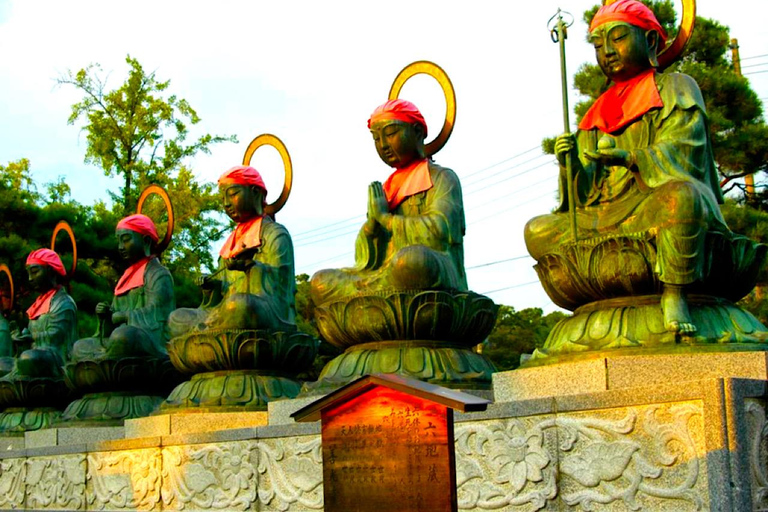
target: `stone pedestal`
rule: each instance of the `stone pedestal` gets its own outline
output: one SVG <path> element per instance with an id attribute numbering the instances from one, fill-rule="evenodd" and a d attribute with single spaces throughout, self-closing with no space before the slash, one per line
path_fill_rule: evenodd
<path id="1" fill-rule="evenodd" d="M 605 357 L 592 360 L 494 374 L 495 402 L 483 413 L 456 414 L 454 425 L 458 499 L 460 511 L 623 511 L 630 510 L 695 511 L 747 511 L 768 509 L 768 357 L 762 352 Z M 227 510 L 300 511 L 323 510 L 322 454 L 319 423 L 295 424 L 289 415 L 317 398 L 269 402 L 269 412 L 166 414 L 126 421 L 123 427 L 43 429 L 25 434 L 23 447 L 17 439 L 0 439 L 0 510 Z"/>

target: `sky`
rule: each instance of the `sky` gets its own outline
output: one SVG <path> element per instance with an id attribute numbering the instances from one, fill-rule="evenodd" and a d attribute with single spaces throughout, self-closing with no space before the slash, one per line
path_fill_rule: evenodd
<path id="1" fill-rule="evenodd" d="M 62 177 L 71 186 L 73 198 L 84 205 L 108 199 L 107 190 L 118 191 L 120 180 L 105 177 L 101 169 L 83 163 L 86 146 L 82 125 L 67 125 L 71 105 L 81 98 L 75 89 L 56 85 L 56 77 L 99 62 L 111 88 L 119 88 L 127 74 L 126 55 L 130 54 L 160 80 L 170 80 L 170 92 L 188 101 L 202 119 L 190 134 L 236 135 L 240 142 L 220 144 L 186 163 L 200 180 L 213 182 L 228 168 L 241 162 L 248 143 L 260 133 L 273 133 L 285 143 L 293 161 L 294 183 L 289 201 L 276 217 L 293 235 L 297 274 L 353 265 L 355 235 L 365 216 L 368 183 L 385 180 L 391 170 L 378 159 L 365 122 L 374 108 L 385 101 L 396 74 L 412 61 L 429 60 L 443 68 L 453 83 L 458 108 L 454 132 L 444 148 L 434 158 L 438 164 L 453 169 L 462 181 L 466 219 L 465 258 L 470 289 L 516 309 L 538 307 L 547 312 L 557 310 L 540 285 L 523 241 L 523 226 L 532 217 L 550 212 L 556 203 L 557 167 L 552 157 L 541 154 L 540 140 L 563 132 L 559 47 L 551 41 L 546 22 L 561 8 L 576 18 L 566 42 L 568 84 L 582 63 L 595 61 L 581 16 L 596 0 L 539 0 L 526 3 L 508 0 L 310 1 L 78 1 L 0 0 L 0 164 L 28 157 L 34 178 L 40 185 Z M 743 71 L 762 100 L 768 102 L 768 3 L 764 0 L 698 0 L 698 14 L 724 23 L 739 42 Z M 430 77 L 420 74 L 406 83 L 399 97 L 415 102 L 427 119 L 431 137 L 439 131 L 446 111 L 441 89 Z M 275 150 L 265 146 L 257 151 L 251 162 L 264 176 L 273 201 L 282 187 L 283 167 Z M 577 93 L 569 92 L 570 106 L 578 100 Z"/>

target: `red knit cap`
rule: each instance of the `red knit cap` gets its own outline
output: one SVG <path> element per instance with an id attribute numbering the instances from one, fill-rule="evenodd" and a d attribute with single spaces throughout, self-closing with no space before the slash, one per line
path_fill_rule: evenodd
<path id="1" fill-rule="evenodd" d="M 116 225 L 116 230 L 123 229 L 133 231 L 139 234 L 148 236 L 156 243 L 160 240 L 155 226 L 152 220 L 144 214 L 135 214 L 124 218 Z"/>
<path id="2" fill-rule="evenodd" d="M 50 267 L 59 274 L 63 276 L 67 275 L 66 269 L 64 267 L 60 258 L 57 253 L 49 249 L 43 248 L 34 251 L 30 253 L 26 261 L 26 266 L 35 265 L 46 265 Z"/>
<path id="3" fill-rule="evenodd" d="M 260 187 L 264 192 L 265 198 L 267 193 L 267 188 L 260 174 L 254 167 L 239 165 L 231 168 L 223 174 L 221 176 L 218 181 L 218 184 L 235 184 L 247 186 L 250 185 L 254 185 Z"/>
<path id="4" fill-rule="evenodd" d="M 368 129 L 374 123 L 381 120 L 397 120 L 409 123 L 418 123 L 423 127 L 425 138 L 427 135 L 427 126 L 424 118 L 416 106 L 412 103 L 408 101 L 399 99 L 390 100 L 376 108 L 368 120 Z"/>
<path id="5" fill-rule="evenodd" d="M 647 6 L 636 0 L 618 0 L 610 4 L 601 6 L 593 18 L 590 25 L 589 31 L 592 32 L 598 27 L 608 22 L 621 21 L 645 30 L 654 30 L 658 32 L 661 38 L 660 47 L 663 48 L 667 39 L 666 33 L 651 10 Z"/>

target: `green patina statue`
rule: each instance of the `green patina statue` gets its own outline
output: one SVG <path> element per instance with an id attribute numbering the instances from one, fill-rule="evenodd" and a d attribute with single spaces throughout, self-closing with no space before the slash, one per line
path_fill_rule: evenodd
<path id="1" fill-rule="evenodd" d="M 623 0 L 601 7 L 591 22 L 589 40 L 594 46 L 599 66 L 613 83 L 584 116 L 575 135 L 565 133 L 556 138 L 555 153 L 561 165 L 560 205 L 556 213 L 533 218 L 525 227 L 525 239 L 529 252 L 539 263 L 536 267 L 549 294 L 557 304 L 572 310 L 593 303 L 568 329 L 554 330 L 541 353 L 552 354 L 656 343 L 651 338 L 664 342 L 651 307 L 642 319 L 632 319 L 638 308 L 622 320 L 616 311 L 634 306 L 618 302 L 599 307 L 599 300 L 646 295 L 648 304 L 655 302 L 662 312 L 661 322 L 671 341 L 683 336 L 698 341 L 722 339 L 730 325 L 713 326 L 703 312 L 697 320 L 690 306 L 690 297 L 698 293 L 700 305 L 717 297 L 740 298 L 743 287 L 727 281 L 745 281 L 764 251 L 729 231 L 719 209 L 723 197 L 719 187 L 704 102 L 696 82 L 686 74 L 657 72 L 657 53 L 667 37 L 652 12 L 637 0 Z M 568 204 L 565 165 L 568 154 L 572 160 L 575 204 Z M 739 327 L 747 335 L 760 327 L 756 321 Z M 600 331 L 599 339 L 588 339 L 587 330 Z M 628 327 L 635 320 L 645 325 L 638 330 Z M 576 234 L 568 228 L 575 214 Z M 591 320 L 585 314 L 604 311 Z M 713 272 L 718 262 L 725 263 Z"/>
<path id="2" fill-rule="evenodd" d="M 25 432 L 50 426 L 60 415 L 69 398 L 63 370 L 77 336 L 76 304 L 62 285 L 68 275 L 57 253 L 49 249 L 39 249 L 29 254 L 26 263 L 26 267 L 31 288 L 40 294 L 27 310 L 28 326 L 21 331 L 15 330 L 7 335 L 10 343 L 3 347 L 4 353 L 0 360 L 0 367 L 4 374 L 0 379 L 0 432 L 10 435 L 21 435 Z"/>
<path id="3" fill-rule="evenodd" d="M 206 304 L 198 309 L 182 308 L 171 313 L 169 321 L 172 337 L 182 336 L 193 330 L 240 329 L 261 329 L 287 331 L 296 331 L 294 298 L 296 291 L 292 240 L 286 228 L 263 213 L 267 188 L 258 172 L 251 167 L 237 166 L 226 173 L 219 179 L 219 192 L 225 212 L 238 225 L 221 250 L 220 269 L 213 275 L 202 276 L 199 281 L 207 297 Z"/>
<path id="4" fill-rule="evenodd" d="M 167 323 L 168 316 L 175 306 L 172 275 L 152 254 L 152 245 L 160 240 L 152 220 L 142 214 L 135 214 L 120 220 L 116 232 L 119 253 L 129 266 L 120 279 L 115 289 L 115 294 L 111 304 L 103 302 L 96 305 L 96 313 L 100 320 L 99 332 L 93 337 L 79 340 L 74 344 L 73 361 L 149 356 L 162 358 L 167 356 L 166 344 L 169 338 Z"/>
<path id="5" fill-rule="evenodd" d="M 491 300 L 468 290 L 463 258 L 465 222 L 460 181 L 454 172 L 433 162 L 425 148 L 427 126 L 420 112 L 412 103 L 399 99 L 392 99 L 376 109 L 367 122 L 379 157 L 395 170 L 384 183 L 374 182 L 369 186 L 367 219 L 359 231 L 355 246 L 356 267 L 318 271 L 311 279 L 311 297 L 315 305 L 315 321 L 325 340 L 346 351 L 326 365 L 317 384 L 306 391 L 318 392 L 370 373 L 394 373 L 449 386 L 470 387 L 488 387 L 493 365 L 470 348 L 482 341 L 493 327 L 497 309 Z"/>
<path id="6" fill-rule="evenodd" d="M 60 424 L 121 424 L 124 420 L 148 415 L 162 402 L 166 394 L 180 379 L 171 364 L 167 348 L 169 333 L 167 324 L 168 316 L 175 306 L 173 279 L 168 269 L 162 265 L 156 256 L 162 250 L 155 225 L 150 218 L 139 213 L 124 218 L 116 226 L 116 237 L 119 253 L 128 265 L 116 286 L 111 304 L 104 302 L 97 304 L 96 311 L 100 321 L 99 329 L 93 337 L 78 340 L 74 345 L 70 362 L 65 365 L 65 377 L 69 388 L 80 397 L 70 403 L 62 414 Z M 172 224 L 169 219 L 169 234 Z"/>
<path id="7" fill-rule="evenodd" d="M 18 358 L 8 357 L 2 358 L 2 366 L 11 372 L 3 378 L 8 381 L 22 377 L 36 377 L 63 378 L 62 368 L 69 355 L 77 335 L 76 305 L 60 282 L 67 274 L 58 255 L 50 249 L 39 249 L 30 253 L 27 259 L 27 270 L 30 286 L 40 294 L 27 312 L 29 323 L 27 327 L 21 331 L 15 331 L 10 334 L 13 344 L 19 347 L 31 347 L 19 354 Z"/>
<path id="8" fill-rule="evenodd" d="M 181 308 L 170 314 L 169 323 L 172 336 L 169 352 L 174 368 L 192 378 L 176 387 L 161 406 L 162 410 L 205 408 L 210 411 L 265 410 L 269 401 L 297 396 L 300 386 L 295 375 L 310 366 L 317 352 L 317 340 L 298 331 L 295 321 L 295 296 L 296 290 L 292 241 L 288 230 L 265 213 L 267 189 L 258 171 L 252 167 L 241 165 L 230 169 L 221 176 L 218 183 L 222 204 L 226 213 L 237 225 L 220 250 L 219 270 L 215 274 L 203 276 L 199 280 L 206 300 L 200 308 Z M 286 151 L 280 142 L 278 151 Z"/>
<path id="9" fill-rule="evenodd" d="M 367 220 L 360 230 L 355 245 L 355 268 L 321 270 L 311 278 L 311 294 L 315 305 L 321 305 L 360 293 L 383 292 L 398 290 L 448 290 L 467 291 L 467 285 L 463 262 L 463 240 L 465 225 L 461 188 L 458 177 L 452 170 L 439 166 L 425 156 L 424 141 L 427 135 L 426 122 L 412 103 L 402 100 L 390 100 L 376 110 L 368 122 L 376 149 L 382 161 L 396 170 L 384 184 L 375 181 L 369 186 Z"/>

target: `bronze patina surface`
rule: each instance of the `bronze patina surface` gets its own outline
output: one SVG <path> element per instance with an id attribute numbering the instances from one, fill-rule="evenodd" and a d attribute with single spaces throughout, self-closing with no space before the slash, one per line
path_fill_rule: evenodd
<path id="1" fill-rule="evenodd" d="M 681 38 L 670 47 L 660 65 L 661 34 L 623 21 L 600 22 L 591 32 L 588 40 L 594 45 L 598 64 L 608 78 L 619 85 L 651 77 L 661 106 L 652 106 L 605 132 L 595 127 L 557 136 L 554 150 L 561 166 L 560 204 L 556 212 L 531 219 L 525 227 L 525 241 L 545 290 L 557 305 L 575 311 L 574 316 L 562 321 L 551 333 L 543 348 L 536 351 L 531 365 L 561 361 L 572 355 L 626 347 L 673 351 L 682 346 L 713 345 L 725 350 L 739 350 L 744 343 L 766 348 L 766 329 L 753 316 L 732 304 L 753 289 L 760 268 L 766 257 L 766 247 L 728 230 L 719 208 L 723 198 L 718 182 L 704 100 L 694 79 L 681 73 L 658 73 L 654 68 L 669 65 L 670 55 L 679 56 L 681 44 L 690 37 L 692 1 L 687 1 Z M 567 179 L 566 165 L 572 161 L 572 182 Z M 653 93 L 646 93 L 643 101 L 651 105 Z"/>
<path id="2" fill-rule="evenodd" d="M 275 135 L 265 134 L 257 137 L 248 145 L 243 163 L 247 167 L 255 151 L 263 145 L 272 145 L 281 155 L 285 173 L 285 182 L 280 196 L 271 204 L 265 203 L 266 191 L 259 186 L 220 181 L 219 190 L 223 209 L 238 226 L 260 218 L 259 244 L 255 247 L 248 247 L 228 258 L 220 258 L 218 271 L 198 279 L 204 293 L 204 302 L 199 308 L 179 308 L 171 314 L 168 322 L 172 336 L 168 348 L 173 365 L 190 379 L 176 387 L 161 407 L 163 411 L 204 408 L 212 411 L 265 410 L 269 401 L 296 397 L 302 385 L 294 377 L 310 367 L 317 353 L 318 340 L 297 330 L 295 315 L 295 298 L 296 288 L 292 239 L 287 229 L 274 220 L 274 215 L 285 205 L 292 186 L 292 165 L 286 146 Z"/>
<path id="3" fill-rule="evenodd" d="M 420 61 L 407 66 L 397 77 L 390 92 L 390 100 L 395 100 L 406 80 L 419 73 L 428 73 L 436 79 L 445 93 L 447 116 L 441 131 L 434 141 L 426 144 L 427 128 L 423 123 L 385 117 L 370 120 L 370 128 L 376 151 L 383 162 L 399 172 L 425 163 L 430 186 L 390 204 L 381 181 L 369 185 L 367 220 L 359 231 L 355 246 L 355 267 L 321 270 L 313 275 L 310 285 L 317 327 L 326 341 L 347 351 L 327 365 L 313 389 L 330 388 L 373 372 L 395 373 L 450 386 L 489 387 L 493 365 L 482 356 L 472 352 L 471 347 L 482 341 L 492 330 L 498 308 L 491 300 L 468 290 L 465 270 L 463 241 L 465 224 L 461 185 L 458 176 L 450 169 L 437 164 L 431 157 L 446 143 L 454 124 L 456 104 L 452 85 L 444 71 L 430 62 Z"/>

